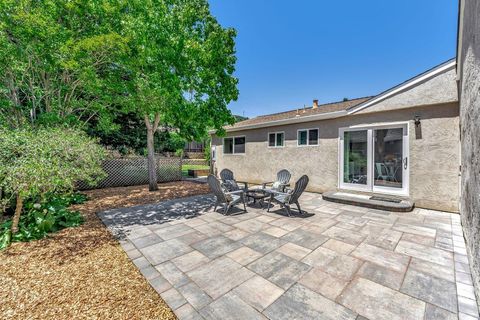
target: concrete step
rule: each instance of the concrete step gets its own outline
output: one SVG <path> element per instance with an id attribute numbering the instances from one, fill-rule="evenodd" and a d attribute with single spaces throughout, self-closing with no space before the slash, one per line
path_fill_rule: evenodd
<path id="1" fill-rule="evenodd" d="M 414 202 L 410 198 L 381 195 L 377 194 L 361 194 L 352 192 L 340 191 L 329 191 L 322 194 L 323 199 L 328 201 L 365 207 L 382 210 L 397 212 L 409 212 L 413 210 L 414 206 Z"/>

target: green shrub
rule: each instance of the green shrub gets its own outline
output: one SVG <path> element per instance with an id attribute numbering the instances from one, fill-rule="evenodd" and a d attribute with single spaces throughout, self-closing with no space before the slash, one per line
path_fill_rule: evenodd
<path id="1" fill-rule="evenodd" d="M 63 195 L 47 195 L 43 201 L 39 198 L 26 200 L 23 209 L 24 213 L 20 218 L 18 228 L 18 232 L 13 235 L 11 233 L 12 219 L 9 219 L 0 224 L 0 250 L 9 245 L 10 241 L 16 242 L 21 241 L 26 241 L 37 240 L 45 237 L 50 233 L 58 231 L 65 228 L 79 226 L 83 221 L 83 216 L 78 212 L 69 210 L 68 207 L 73 204 L 83 203 L 87 199 L 84 195 L 77 193 Z"/>
<path id="2" fill-rule="evenodd" d="M 30 129 L 18 129 L 14 130 L 0 129 L 0 186 L 8 196 L 1 200 L 4 206 L 12 206 L 12 197 L 16 200 L 14 205 L 15 213 L 11 223 L 12 239 L 19 228 L 21 213 L 29 208 L 23 210 L 24 200 L 40 198 L 42 204 L 49 194 L 70 194 L 77 181 L 82 181 L 93 186 L 105 176 L 101 166 L 102 161 L 105 157 L 105 150 L 97 144 L 95 140 L 78 130 L 67 128 L 41 128 L 36 130 Z M 38 214 L 32 213 L 37 220 L 43 219 L 45 227 L 49 228 L 51 217 L 48 209 L 43 218 Z M 28 224 L 28 220 L 21 220 Z"/>
<path id="3" fill-rule="evenodd" d="M 205 159 L 208 162 L 206 163 L 210 163 L 211 159 L 211 138 L 209 137 L 210 138 L 206 139 L 204 143 L 205 143 L 204 153 Z"/>

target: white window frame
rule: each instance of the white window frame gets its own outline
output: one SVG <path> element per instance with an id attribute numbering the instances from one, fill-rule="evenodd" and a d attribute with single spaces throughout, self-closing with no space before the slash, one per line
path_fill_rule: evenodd
<path id="1" fill-rule="evenodd" d="M 268 132 L 267 137 L 267 147 L 270 148 L 284 148 L 285 146 L 285 131 L 278 131 L 274 132 Z M 283 145 L 279 146 L 277 146 L 277 134 L 283 134 Z M 269 142 L 270 142 L 269 138 L 271 134 L 275 134 L 275 146 L 270 146 Z"/>
<path id="2" fill-rule="evenodd" d="M 372 193 L 395 195 L 404 196 L 409 196 L 409 192 L 410 188 L 409 181 L 410 166 L 411 166 L 409 154 L 409 139 L 410 135 L 409 128 L 409 122 L 392 122 L 388 123 L 383 123 L 339 128 L 338 159 L 338 185 L 340 189 L 349 190 L 362 191 Z M 391 188 L 374 185 L 372 173 L 375 170 L 374 165 L 374 150 L 373 131 L 377 129 L 388 129 L 391 128 L 403 128 L 404 132 L 403 139 L 403 159 L 407 158 L 407 169 L 403 169 L 403 181 L 404 185 L 402 189 L 398 190 Z M 368 169 L 367 180 L 367 184 L 365 185 L 347 183 L 343 181 L 344 155 L 344 133 L 350 131 L 367 131 L 367 165 Z"/>
<path id="3" fill-rule="evenodd" d="M 246 153 L 246 148 L 247 144 L 246 137 L 245 135 L 240 135 L 238 136 L 232 136 L 224 137 L 222 147 L 223 155 L 245 155 Z M 245 151 L 242 153 L 236 153 L 235 150 L 235 139 L 238 138 L 243 138 L 241 137 L 245 138 Z M 225 139 L 232 139 L 232 153 L 225 153 Z"/>
<path id="4" fill-rule="evenodd" d="M 319 146 L 320 142 L 320 132 L 319 128 L 303 128 L 297 130 L 297 147 L 315 147 Z M 299 144 L 299 137 L 300 131 L 307 131 L 307 144 L 303 145 Z M 310 130 L 317 130 L 317 144 L 310 144 L 310 140 L 309 135 Z"/>

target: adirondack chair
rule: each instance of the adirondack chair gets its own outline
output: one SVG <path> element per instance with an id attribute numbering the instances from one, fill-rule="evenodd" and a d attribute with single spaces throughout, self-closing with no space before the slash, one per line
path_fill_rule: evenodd
<path id="1" fill-rule="evenodd" d="M 230 192 L 226 192 L 222 186 L 219 180 L 213 175 L 209 175 L 207 179 L 208 184 L 210 188 L 216 197 L 216 199 L 214 211 L 216 211 L 218 205 L 224 205 L 224 210 L 223 214 L 226 215 L 231 207 L 242 202 L 244 207 L 244 210 L 246 213 L 245 194 L 243 190 L 238 190 Z"/>
<path id="2" fill-rule="evenodd" d="M 220 177 L 222 181 L 223 186 L 229 191 L 244 190 L 245 192 L 248 188 L 248 184 L 247 182 L 239 181 L 235 180 L 234 175 L 232 171 L 228 169 L 223 169 L 220 173 Z M 244 185 L 245 186 L 241 187 L 238 184 L 240 183 Z"/>
<path id="3" fill-rule="evenodd" d="M 291 173 L 287 170 L 285 169 L 281 169 L 277 174 L 277 179 L 276 181 L 268 182 L 264 182 L 262 185 L 262 189 L 273 192 L 285 192 L 285 188 L 290 185 L 289 182 L 291 177 Z M 267 189 L 267 186 L 271 186 L 269 187 Z"/>
<path id="4" fill-rule="evenodd" d="M 308 176 L 304 175 L 296 182 L 294 189 L 289 192 L 282 192 L 272 193 L 271 197 L 269 198 L 269 202 L 267 211 L 269 211 L 272 201 L 278 203 L 281 207 L 285 208 L 289 216 L 291 216 L 291 212 L 290 208 L 292 204 L 296 204 L 297 207 L 300 214 L 303 213 L 300 207 L 298 200 L 299 198 L 306 188 L 308 184 L 309 180 Z"/>

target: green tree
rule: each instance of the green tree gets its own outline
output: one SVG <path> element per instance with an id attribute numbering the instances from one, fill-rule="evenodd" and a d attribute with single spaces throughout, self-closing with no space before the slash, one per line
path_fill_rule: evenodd
<path id="1" fill-rule="evenodd" d="M 50 128 L 45 128 L 37 130 L 23 129 L 12 130 L 0 129 L 0 183 L 0 187 L 8 194 L 16 198 L 16 206 L 11 231 L 13 235 L 17 232 L 19 219 L 22 212 L 24 199 L 36 196 L 43 196 L 49 193 L 61 193 L 73 190 L 76 182 L 80 180 L 90 184 L 94 184 L 105 175 L 101 167 L 101 163 L 105 156 L 105 150 L 83 132 L 74 129 Z"/>
<path id="2" fill-rule="evenodd" d="M 6 0 L 0 3 L 0 121 L 12 127 L 20 127 L 30 124 L 58 125 L 63 123 L 84 127 L 93 119 L 97 119 L 97 125 L 106 130 L 114 129 L 111 125 L 111 109 L 120 108 L 116 101 L 122 93 L 121 78 L 125 71 L 117 67 L 128 51 L 126 38 L 120 35 L 114 30 L 122 24 L 119 15 L 121 4 L 111 5 L 106 1 L 60 1 Z"/>
<path id="3" fill-rule="evenodd" d="M 208 128 L 214 128 L 222 132 L 222 125 L 234 123 L 234 119 L 227 108 L 227 104 L 238 97 L 237 80 L 233 75 L 236 60 L 234 44 L 235 30 L 222 27 L 210 13 L 207 0 L 183 0 L 153 1 L 128 2 L 126 13 L 121 14 L 123 21 L 123 27 L 119 33 L 127 40 L 128 51 L 121 63 L 121 69 L 126 73 L 123 75 L 121 105 L 129 112 L 133 112 L 143 117 L 147 131 L 147 143 L 149 182 L 149 190 L 157 190 L 154 137 L 160 125 L 177 128 L 179 137 L 189 140 L 198 140 L 206 137 Z"/>
<path id="4" fill-rule="evenodd" d="M 52 0 L 3 0 L 0 4 L 0 120 L 10 127 L 67 124 L 85 129 L 94 124 L 97 129 L 106 131 L 119 129 L 112 120 L 121 112 L 133 112 L 143 119 L 146 127 L 150 185 L 151 190 L 157 189 L 154 156 L 154 134 L 160 125 L 175 127 L 182 138 L 193 140 L 205 137 L 208 128 L 215 128 L 222 134 L 222 126 L 235 121 L 226 105 L 238 97 L 237 80 L 233 75 L 236 60 L 234 44 L 235 30 L 222 27 L 211 14 L 206 0 L 135 0 L 131 1 L 93 0 L 60 1 Z"/>
<path id="5" fill-rule="evenodd" d="M 205 136 L 208 128 L 214 128 L 221 131 L 224 124 L 233 123 L 234 119 L 227 108 L 227 104 L 238 97 L 237 79 L 232 76 L 236 60 L 234 45 L 235 30 L 223 28 L 210 13 L 206 0 L 173 0 L 171 1 L 143 1 L 132 10 L 131 21 L 126 23 L 128 32 L 131 36 L 131 52 L 135 53 L 134 59 L 130 59 L 131 80 L 130 91 L 131 110 L 143 116 L 147 130 L 147 144 L 149 164 L 150 191 L 157 189 L 154 159 L 154 134 L 160 124 L 166 124 L 176 128 L 181 136 L 189 140 L 199 139 Z"/>

